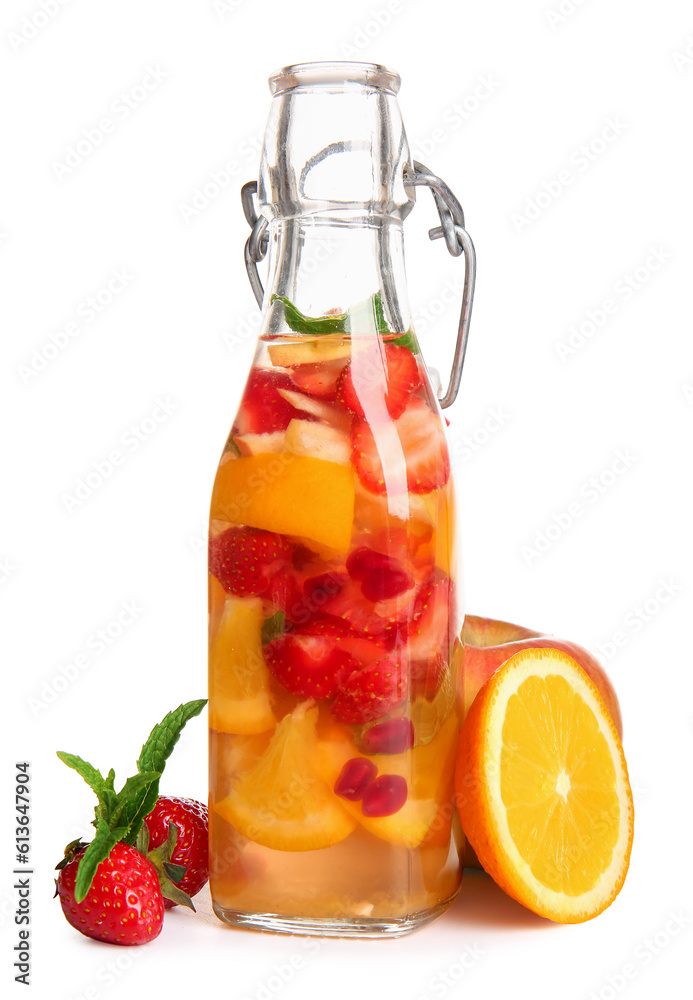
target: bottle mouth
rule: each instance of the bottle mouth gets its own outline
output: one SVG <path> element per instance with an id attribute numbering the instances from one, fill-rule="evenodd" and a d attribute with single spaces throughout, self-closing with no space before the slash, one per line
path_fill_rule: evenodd
<path id="1" fill-rule="evenodd" d="M 316 61 L 296 64 L 281 68 L 270 76 L 268 81 L 271 94 L 275 96 L 302 88 L 322 88 L 338 90 L 351 85 L 372 88 L 387 92 L 393 95 L 397 94 L 402 80 L 398 73 L 381 64 L 355 61 Z"/>

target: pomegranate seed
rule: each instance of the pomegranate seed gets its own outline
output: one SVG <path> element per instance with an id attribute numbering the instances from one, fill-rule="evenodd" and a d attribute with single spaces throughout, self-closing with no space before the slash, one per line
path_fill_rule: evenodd
<path id="1" fill-rule="evenodd" d="M 364 732 L 362 738 L 363 749 L 368 754 L 399 754 L 414 746 L 414 728 L 410 719 L 404 718 L 396 718 L 373 726 Z"/>
<path id="2" fill-rule="evenodd" d="M 351 801 L 357 801 L 361 799 L 377 774 L 377 767 L 372 761 L 361 757 L 350 759 L 343 767 L 334 785 L 335 794 Z"/>
<path id="3" fill-rule="evenodd" d="M 370 817 L 383 817 L 395 814 L 402 808 L 406 801 L 408 792 L 406 780 L 400 775 L 382 774 L 371 782 L 363 795 L 362 810 L 364 815 Z"/>
<path id="4" fill-rule="evenodd" d="M 412 584 L 412 578 L 398 560 L 364 546 L 351 552 L 346 562 L 346 568 L 353 580 L 361 580 L 361 591 L 367 599 L 374 602 L 394 597 L 408 589 Z"/>

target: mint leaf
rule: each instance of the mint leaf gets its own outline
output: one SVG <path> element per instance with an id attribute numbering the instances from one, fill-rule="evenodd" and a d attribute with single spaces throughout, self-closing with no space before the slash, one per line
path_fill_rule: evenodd
<path id="1" fill-rule="evenodd" d="M 389 342 L 394 343 L 394 345 L 406 347 L 414 354 L 419 354 L 419 348 L 413 331 L 410 330 Z"/>
<path id="2" fill-rule="evenodd" d="M 319 317 L 311 317 L 304 314 L 284 296 L 273 295 L 270 301 L 279 301 L 283 304 L 285 318 L 288 325 L 294 332 L 319 336 L 334 333 L 347 333 L 354 332 L 354 322 L 363 329 L 355 331 L 365 333 L 374 328 L 382 337 L 389 337 L 392 333 L 385 318 L 382 294 L 380 290 L 368 298 L 353 306 L 344 313 L 324 315 Z M 420 353 L 414 333 L 410 330 L 389 341 L 399 346 L 405 346 L 415 354 Z"/>
<path id="3" fill-rule="evenodd" d="M 129 800 L 123 811 L 123 822 L 128 825 L 127 843 L 134 844 L 144 819 L 154 807 L 158 796 L 159 778 L 164 769 L 165 764 L 179 738 L 181 731 L 190 719 L 200 714 L 207 700 L 198 700 L 186 703 L 166 715 L 160 724 L 156 725 L 142 748 L 137 764 L 139 773 L 158 772 L 158 777 L 142 784 L 136 796 Z"/>
<path id="4" fill-rule="evenodd" d="M 77 771 L 84 779 L 97 796 L 99 803 L 95 810 L 96 824 L 101 816 L 109 824 L 111 813 L 116 806 L 117 798 L 114 788 L 115 772 L 111 769 L 105 779 L 100 771 L 78 756 L 64 752 L 57 752 L 57 756 L 68 766 Z"/>
<path id="5" fill-rule="evenodd" d="M 116 797 L 116 801 L 109 814 L 109 822 L 111 826 L 121 826 L 125 823 L 131 824 L 133 816 L 137 816 L 142 799 L 152 785 L 156 783 L 158 788 L 158 781 L 161 776 L 161 772 L 153 771 L 145 771 L 129 777 L 121 790 Z"/>
<path id="6" fill-rule="evenodd" d="M 288 325 L 293 332 L 316 335 L 323 335 L 333 333 L 344 333 L 347 329 L 348 313 L 335 314 L 316 317 L 310 317 L 304 314 L 285 297 L 273 294 L 269 302 L 279 301 L 283 304 L 285 318 Z"/>
<path id="7" fill-rule="evenodd" d="M 261 639 L 263 647 L 274 640 L 283 633 L 285 621 L 285 613 L 282 611 L 278 611 L 264 620 L 261 630 Z"/>
<path id="8" fill-rule="evenodd" d="M 101 819 L 98 824 L 95 836 L 79 863 L 74 891 L 75 899 L 78 903 L 82 902 L 86 896 L 92 883 L 95 874 L 100 863 L 107 858 L 111 850 L 119 840 L 123 839 L 124 829 L 118 827 L 111 829 L 106 821 Z"/>
<path id="9" fill-rule="evenodd" d="M 101 790 L 104 786 L 104 779 L 99 770 L 78 756 L 61 751 L 56 754 L 67 766 L 77 771 L 83 778 L 89 786 L 98 796 Z"/>

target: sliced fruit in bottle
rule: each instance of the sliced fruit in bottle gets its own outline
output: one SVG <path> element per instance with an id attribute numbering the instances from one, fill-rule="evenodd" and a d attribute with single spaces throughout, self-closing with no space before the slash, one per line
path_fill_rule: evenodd
<path id="1" fill-rule="evenodd" d="M 394 442 L 388 441 L 390 428 L 376 427 L 375 432 L 365 418 L 355 417 L 352 429 L 352 461 L 364 486 L 375 493 L 385 493 L 393 490 L 386 484 L 381 453 L 385 451 L 385 464 L 392 473 L 406 459 L 406 485 L 413 494 L 426 494 L 445 485 L 450 476 L 450 463 L 443 428 L 439 417 L 424 399 L 412 397 L 403 413 L 393 423 L 399 445 L 399 460 L 394 451 Z"/>
<path id="2" fill-rule="evenodd" d="M 289 368 L 294 366 L 317 365 L 338 360 L 346 361 L 350 356 L 351 348 L 349 339 L 339 335 L 335 336 L 325 335 L 318 338 L 308 339 L 304 337 L 294 342 L 288 340 L 269 344 L 268 351 L 271 362 L 275 366 Z"/>
<path id="3" fill-rule="evenodd" d="M 349 467 L 313 457 L 283 454 L 243 457 L 227 462 L 219 468 L 212 497 L 211 517 L 287 535 L 302 537 L 341 552 L 348 551 L 353 521 L 354 497 L 353 473 Z"/>
<path id="4" fill-rule="evenodd" d="M 311 420 L 293 419 L 288 426 L 285 437 L 284 446 L 285 450 L 291 454 L 311 456 L 344 465 L 349 465 L 351 449 L 347 434 L 330 425 Z"/>
<path id="5" fill-rule="evenodd" d="M 347 837 L 357 824 L 331 789 L 313 768 L 316 751 L 316 727 L 319 709 L 309 702 L 304 702 L 280 722 L 266 750 L 257 763 L 245 772 L 227 797 L 214 806 L 214 810 L 251 841 L 277 850 L 290 851 L 304 851 L 321 849 L 336 844 Z"/>
<path id="6" fill-rule="evenodd" d="M 210 682 L 209 722 L 211 728 L 219 732 L 249 735 L 261 733 L 273 728 L 277 723 L 271 707 L 268 690 L 269 676 L 262 653 L 261 632 L 263 617 L 262 601 L 258 598 L 240 598 L 230 595 L 226 599 L 218 631 L 211 644 L 209 660 Z"/>
<path id="7" fill-rule="evenodd" d="M 456 792 L 463 827 L 484 868 L 507 893 L 538 914 L 558 922 L 581 922 L 596 916 L 612 902 L 622 887 L 628 869 L 633 833 L 633 804 L 624 755 L 616 728 L 595 685 L 576 661 L 560 650 L 529 648 L 513 655 L 487 680 L 474 701 L 463 726 L 456 773 Z"/>

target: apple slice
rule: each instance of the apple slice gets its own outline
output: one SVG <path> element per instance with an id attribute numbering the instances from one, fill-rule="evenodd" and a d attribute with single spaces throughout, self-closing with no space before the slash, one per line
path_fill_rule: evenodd
<path id="1" fill-rule="evenodd" d="M 277 367 L 289 368 L 295 366 L 306 364 L 317 364 L 340 359 L 348 359 L 351 353 L 350 341 L 341 335 L 333 336 L 326 335 L 314 340 L 308 340 L 302 339 L 293 343 L 287 342 L 268 345 L 268 351 L 272 364 Z"/>
<path id="2" fill-rule="evenodd" d="M 281 453 L 284 449 L 285 431 L 276 431 L 267 433 L 249 433 L 241 435 L 238 434 L 234 436 L 234 440 L 240 451 L 243 456 L 252 456 L 260 454 L 272 454 Z"/>
<path id="3" fill-rule="evenodd" d="M 342 465 L 350 465 L 351 448 L 347 435 L 334 426 L 309 420 L 293 419 L 287 429 L 284 442 L 285 451 L 297 455 L 311 456 Z"/>
<path id="4" fill-rule="evenodd" d="M 279 394 L 296 409 L 315 417 L 343 430 L 348 431 L 351 424 L 351 414 L 335 404 L 310 396 L 300 392 L 286 389 L 278 389 Z"/>

